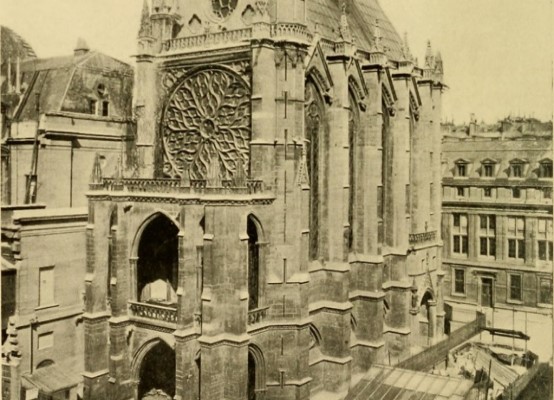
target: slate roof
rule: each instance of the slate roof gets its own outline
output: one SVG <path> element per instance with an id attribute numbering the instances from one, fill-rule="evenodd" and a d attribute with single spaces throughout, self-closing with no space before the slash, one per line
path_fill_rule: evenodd
<path id="1" fill-rule="evenodd" d="M 402 58 L 402 40 L 390 21 L 385 14 L 377 0 L 351 0 L 347 2 L 347 20 L 356 45 L 362 50 L 369 51 L 374 42 L 374 37 L 375 21 L 378 20 L 382 38 L 382 44 L 385 49 L 388 56 L 394 60 L 398 60 Z M 322 37 L 331 40 L 339 40 L 340 36 L 339 32 L 340 20 L 342 14 L 340 1 L 335 0 L 307 0 L 307 23 L 310 30 L 314 33 L 317 23 L 317 30 Z"/>
<path id="2" fill-rule="evenodd" d="M 446 377 L 418 371 L 413 371 L 387 366 L 375 365 L 367 373 L 349 392 L 344 400 L 444 400 L 448 399 L 455 400 L 462 400 L 471 389 L 473 384 L 471 381 L 456 377 Z"/>
<path id="3" fill-rule="evenodd" d="M 40 101 L 40 113 L 60 112 L 74 73 L 77 68 L 84 68 L 98 70 L 99 72 L 122 71 L 132 72 L 131 66 L 102 53 L 95 51 L 91 51 L 81 55 L 74 55 L 36 59 L 31 59 L 21 63 L 22 80 L 27 86 L 24 96 L 15 116 L 16 120 L 23 120 L 36 119 L 36 102 Z"/>

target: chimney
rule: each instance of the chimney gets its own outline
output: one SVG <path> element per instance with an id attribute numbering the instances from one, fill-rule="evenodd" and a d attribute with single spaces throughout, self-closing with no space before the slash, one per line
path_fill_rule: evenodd
<path id="1" fill-rule="evenodd" d="M 81 56 L 87 54 L 90 50 L 89 46 L 83 38 L 79 38 L 77 42 L 76 46 L 74 50 L 74 56 Z"/>
<path id="2" fill-rule="evenodd" d="M 469 136 L 474 136 L 476 133 L 476 124 L 477 126 L 475 115 L 473 112 L 470 116 L 469 131 Z"/>

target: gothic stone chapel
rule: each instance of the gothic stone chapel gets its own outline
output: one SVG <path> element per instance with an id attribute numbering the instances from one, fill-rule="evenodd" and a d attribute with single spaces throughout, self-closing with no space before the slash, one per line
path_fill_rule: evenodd
<path id="1" fill-rule="evenodd" d="M 416 61 L 375 0 L 156 0 L 144 4 L 138 37 L 135 108 L 137 131 L 129 140 L 114 177 L 103 176 L 100 160 L 96 161 L 90 184 L 87 247 L 85 334 L 85 399 L 180 399 L 184 400 L 309 399 L 319 394 L 338 399 L 372 364 L 402 360 L 415 350 L 436 342 L 443 334 L 444 318 L 441 281 L 440 119 L 443 69 L 441 57 L 428 47 L 423 68 Z"/>

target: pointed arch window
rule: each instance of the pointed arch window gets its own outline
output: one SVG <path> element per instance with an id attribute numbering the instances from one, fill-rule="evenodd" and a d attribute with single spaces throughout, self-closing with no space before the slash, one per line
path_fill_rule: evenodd
<path id="1" fill-rule="evenodd" d="M 107 280 L 106 284 L 107 296 L 108 301 L 110 301 L 112 295 L 111 291 L 112 281 L 112 277 L 114 274 L 114 265 L 115 243 L 115 238 L 117 230 L 118 218 L 117 211 L 116 207 L 112 212 L 110 216 L 109 224 L 108 241 L 108 261 L 107 265 L 108 269 L 106 278 Z"/>
<path id="2" fill-rule="evenodd" d="M 249 216 L 247 220 L 248 250 L 248 288 L 249 298 L 248 309 L 253 310 L 259 307 L 259 274 L 260 266 L 259 241 L 258 228 L 252 216 Z"/>
<path id="3" fill-rule="evenodd" d="M 320 247 L 319 228 L 320 222 L 320 205 L 319 201 L 320 185 L 319 172 L 320 174 L 320 142 L 323 125 L 324 108 L 323 101 L 315 85 L 312 81 L 308 80 L 305 86 L 305 137 L 309 142 L 307 150 L 307 163 L 310 187 L 309 221 L 310 237 L 310 259 L 316 259 L 319 257 Z"/>
<path id="4" fill-rule="evenodd" d="M 356 197 L 356 146 L 359 123 L 359 110 L 354 96 L 351 90 L 349 92 L 349 112 L 348 129 L 349 139 L 349 191 L 348 214 L 349 231 L 348 240 L 348 248 L 352 250 L 354 239 L 354 216 Z"/>

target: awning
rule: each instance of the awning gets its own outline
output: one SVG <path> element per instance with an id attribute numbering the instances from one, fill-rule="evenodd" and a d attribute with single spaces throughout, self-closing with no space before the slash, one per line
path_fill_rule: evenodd
<path id="1" fill-rule="evenodd" d="M 22 377 L 24 387 L 29 388 L 32 386 L 38 388 L 43 394 L 52 394 L 62 390 L 73 388 L 81 382 L 81 377 L 63 369 L 59 365 L 53 364 L 48 366 L 38 369 L 31 374 L 27 374 Z"/>

